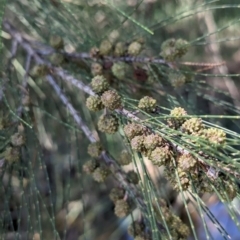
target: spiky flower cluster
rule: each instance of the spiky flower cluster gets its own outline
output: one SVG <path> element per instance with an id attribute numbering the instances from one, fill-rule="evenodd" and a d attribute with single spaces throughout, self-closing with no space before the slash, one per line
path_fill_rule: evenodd
<path id="1" fill-rule="evenodd" d="M 109 84 L 106 79 L 106 78 L 101 75 L 98 75 L 96 76 L 92 79 L 91 84 L 92 90 L 96 93 L 100 93 L 100 94 L 109 89 Z"/>
<path id="2" fill-rule="evenodd" d="M 147 96 L 146 96 L 141 99 L 140 100 L 138 105 L 138 109 L 139 108 L 144 111 L 149 112 L 153 112 L 157 109 L 156 108 L 157 101 L 151 97 Z"/>
<path id="3" fill-rule="evenodd" d="M 106 108 L 112 111 L 121 107 L 122 106 L 122 102 L 121 97 L 116 90 L 109 90 L 109 84 L 105 77 L 101 75 L 98 75 L 93 78 L 91 82 L 91 86 L 93 91 L 99 95 L 95 96 L 91 96 L 87 98 L 86 103 L 86 105 L 90 111 L 98 111 L 104 109 L 102 108 Z M 118 129 L 119 125 L 117 117 L 111 114 L 105 114 L 101 115 L 98 121 L 98 129 L 103 132 L 110 134 L 111 134 L 115 133 Z"/>
<path id="4" fill-rule="evenodd" d="M 115 206 L 114 211 L 116 216 L 120 218 L 122 218 L 126 216 L 131 213 L 132 203 L 124 198 L 125 196 L 125 190 L 124 190 L 121 188 L 117 187 L 112 189 L 109 195 L 110 198 L 113 202 Z"/>
<path id="5" fill-rule="evenodd" d="M 83 166 L 83 171 L 87 173 L 88 174 L 89 174 L 93 173 L 96 168 L 100 166 L 99 162 L 95 159 L 90 159 L 92 160 L 88 160 Z"/>
<path id="6" fill-rule="evenodd" d="M 190 234 L 190 232 L 189 227 L 185 224 L 183 222 L 177 215 L 173 214 L 167 206 L 166 201 L 163 199 L 159 199 L 159 203 L 163 217 L 166 222 L 167 225 L 169 229 L 169 231 L 172 237 L 172 239 L 176 240 L 181 239 L 187 239 L 187 238 Z M 161 222 L 163 221 L 162 218 L 161 214 L 157 214 L 161 216 L 158 217 Z M 155 205 L 154 208 L 156 208 L 156 212 L 158 212 L 158 210 Z M 165 236 L 167 237 L 167 235 Z M 163 239 L 165 239 L 164 237 Z M 169 238 L 165 238 L 167 239 Z"/>
<path id="7" fill-rule="evenodd" d="M 116 216 L 120 218 L 126 217 L 129 213 L 130 215 L 131 209 L 131 208 L 127 200 L 126 202 L 124 199 L 119 199 L 121 200 L 117 200 L 115 203 L 115 206 L 114 211 Z"/>
<path id="8" fill-rule="evenodd" d="M 108 176 L 110 175 L 110 171 L 106 166 L 102 165 L 95 159 L 90 159 L 92 160 L 88 160 L 83 166 L 83 171 L 87 173 L 87 174 L 91 174 L 94 180 L 100 183 L 105 181 Z"/>
<path id="9" fill-rule="evenodd" d="M 152 161 L 154 165 L 160 166 L 164 165 L 168 165 L 170 164 L 171 156 L 172 158 L 172 153 L 168 146 L 163 146 L 165 147 L 156 147 L 151 153 L 148 159 Z"/>
<path id="10" fill-rule="evenodd" d="M 226 140 L 226 134 L 223 130 L 215 128 L 209 128 L 204 130 L 201 136 L 205 139 L 206 139 L 213 145 L 217 145 L 224 144 Z"/>
<path id="11" fill-rule="evenodd" d="M 162 165 L 169 164 L 170 161 L 172 156 L 172 151 L 171 151 L 169 146 L 165 145 L 165 141 L 157 134 L 144 134 L 144 130 L 142 126 L 138 124 L 134 123 L 130 123 L 125 126 L 124 129 L 125 134 L 128 138 L 129 139 L 131 144 L 131 148 L 136 151 L 141 152 L 144 156 L 148 156 L 149 160 L 151 160 L 152 161 L 154 165 L 160 166 Z"/>
<path id="12" fill-rule="evenodd" d="M 144 137 L 144 139 L 143 144 L 145 148 L 145 149 L 150 150 L 154 150 L 157 146 L 161 146 L 163 144 L 164 140 L 157 134 L 150 134 Z"/>
<path id="13" fill-rule="evenodd" d="M 105 166 L 103 165 L 101 165 L 95 169 L 92 174 L 93 179 L 98 182 L 100 182 L 100 183 L 105 181 L 106 179 L 110 174 L 110 170 Z"/>
<path id="14" fill-rule="evenodd" d="M 124 132 L 127 138 L 131 139 L 130 140 L 134 138 L 136 136 L 142 135 L 144 131 L 143 127 L 139 124 L 135 123 L 130 123 L 124 126 Z"/>
<path id="15" fill-rule="evenodd" d="M 199 171 L 198 170 L 198 163 L 196 159 L 190 154 L 189 153 L 187 154 L 183 154 L 178 158 L 177 165 L 177 170 L 180 181 L 181 186 L 183 190 L 187 190 L 190 186 L 191 180 L 195 185 L 195 182 L 198 182 Z M 180 190 L 180 187 L 176 177 L 177 176 L 166 174 L 166 176 L 170 181 L 174 189 L 179 190 Z M 189 173 L 191 175 L 191 179 L 189 175 Z"/>
<path id="16" fill-rule="evenodd" d="M 118 119 L 115 115 L 109 114 L 105 114 L 101 115 L 98 121 L 98 127 L 99 131 L 104 132 L 109 134 L 113 134 L 113 133 L 117 132 L 119 126 Z"/>
<path id="17" fill-rule="evenodd" d="M 201 118 L 192 118 L 185 120 L 187 119 L 183 116 L 187 116 L 187 112 L 182 108 L 181 107 L 177 107 L 172 110 L 170 114 L 171 118 L 167 119 L 168 126 L 174 129 L 178 129 L 180 128 L 183 133 L 190 135 L 191 135 L 195 138 L 189 139 L 187 139 L 186 142 L 196 142 L 199 138 L 199 140 L 203 139 L 207 141 L 211 146 L 217 147 L 224 144 L 226 140 L 226 134 L 223 130 L 215 128 L 206 128 L 203 123 Z"/>
<path id="18" fill-rule="evenodd" d="M 204 129 L 204 126 L 202 122 L 202 119 L 198 118 L 191 118 L 187 120 L 186 120 L 182 126 L 181 127 L 181 128 L 184 133 L 191 134 L 199 134 L 202 132 L 200 131 Z"/>
<path id="19" fill-rule="evenodd" d="M 190 235 L 190 231 L 188 226 L 182 222 L 182 221 L 178 216 L 174 215 L 172 215 L 172 216 L 168 223 L 170 227 L 170 231 L 173 238 L 174 239 L 188 239 L 186 238 Z"/>
<path id="20" fill-rule="evenodd" d="M 119 188 L 113 188 L 110 193 L 109 196 L 112 201 L 115 202 L 118 200 L 123 199 L 125 195 L 125 190 L 121 188 L 117 187 Z"/>
<path id="21" fill-rule="evenodd" d="M 97 142 L 89 144 L 88 149 L 88 154 L 93 157 L 95 158 L 99 157 L 101 153 L 103 150 L 102 146 L 100 142 Z"/>
<path id="22" fill-rule="evenodd" d="M 116 90 L 109 90 L 105 92 L 104 92 L 101 97 L 101 99 L 103 103 L 104 106 L 110 110 L 114 110 L 121 107 L 121 103 L 122 104 L 120 95 L 118 94 Z"/>
<path id="23" fill-rule="evenodd" d="M 184 108 L 178 107 L 176 107 L 172 110 L 171 110 L 170 114 L 171 118 L 169 118 L 167 122 L 169 127 L 173 128 L 174 129 L 178 129 L 186 120 L 187 119 L 183 117 L 187 115 L 187 113 Z"/>
<path id="24" fill-rule="evenodd" d="M 178 40 L 171 38 L 173 39 L 169 39 L 162 43 L 161 48 L 161 55 L 166 61 L 170 61 L 170 62 L 174 61 L 178 58 L 180 58 L 187 53 L 188 49 L 188 45 L 187 47 L 188 42 L 182 39 L 176 39 Z"/>
<path id="25" fill-rule="evenodd" d="M 98 96 L 89 96 L 86 100 L 86 104 L 87 108 L 91 111 L 95 111 L 94 112 L 102 110 L 104 107 L 104 106 L 100 97 Z"/>
<path id="26" fill-rule="evenodd" d="M 132 149 L 139 152 L 143 151 L 144 144 L 143 146 L 144 136 L 142 135 L 138 135 L 140 136 L 135 136 L 131 141 L 131 145 Z"/>

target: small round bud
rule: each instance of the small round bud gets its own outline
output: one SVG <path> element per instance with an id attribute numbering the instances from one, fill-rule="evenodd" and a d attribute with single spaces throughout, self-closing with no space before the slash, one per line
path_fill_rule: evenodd
<path id="1" fill-rule="evenodd" d="M 129 213 L 130 215 L 130 207 L 127 201 L 126 201 L 122 199 L 123 200 L 117 200 L 115 203 L 115 207 L 114 212 L 115 210 L 115 215 L 120 218 L 122 218 L 128 215 Z"/>
<path id="2" fill-rule="evenodd" d="M 116 116 L 109 114 L 111 115 L 102 114 L 104 115 L 101 115 L 98 121 L 98 127 L 99 131 L 104 132 L 109 134 L 113 134 L 113 133 L 117 132 L 119 126 L 118 119 Z"/>
<path id="3" fill-rule="evenodd" d="M 168 163 L 171 159 L 172 153 L 171 155 L 171 151 L 167 148 L 169 147 L 158 147 L 152 151 L 149 157 L 149 161 L 150 160 L 152 161 L 154 165 L 160 166 L 168 164 Z"/>
<path id="4" fill-rule="evenodd" d="M 140 135 L 141 136 L 135 136 L 131 141 L 131 146 L 133 150 L 140 152 L 144 150 L 143 139 L 144 141 L 144 136 Z"/>
<path id="5" fill-rule="evenodd" d="M 92 79 L 91 84 L 92 90 L 96 93 L 101 93 L 109 89 L 109 84 L 105 78 L 106 77 L 100 76 L 102 75 L 98 75 L 96 76 Z"/>
<path id="6" fill-rule="evenodd" d="M 176 60 L 176 59 L 181 57 L 186 54 L 188 49 L 187 46 L 187 41 L 186 41 L 182 39 L 174 40 L 176 39 L 169 39 L 162 43 L 161 48 L 161 54 L 166 61 L 172 61 Z"/>
<path id="7" fill-rule="evenodd" d="M 183 117 L 187 115 L 187 113 L 184 109 L 180 107 L 177 107 L 173 109 L 170 113 L 170 116 L 173 118 L 169 118 L 167 122 L 170 128 L 177 129 L 186 121 L 186 118 Z"/>
<path id="8" fill-rule="evenodd" d="M 50 41 L 49 41 L 51 46 L 54 48 L 60 50 L 58 49 L 63 49 L 64 45 L 64 41 L 63 41 L 62 37 L 61 37 L 58 35 L 53 35 L 50 37 Z"/>
<path id="9" fill-rule="evenodd" d="M 97 160 L 93 159 L 92 159 L 88 161 L 83 165 L 83 171 L 89 174 L 94 172 L 94 171 L 98 166 L 99 168 L 99 162 Z"/>
<path id="10" fill-rule="evenodd" d="M 132 171 L 127 172 L 127 178 L 129 182 L 136 185 L 137 183 L 138 185 L 139 179 L 137 173 L 131 170 Z"/>
<path id="11" fill-rule="evenodd" d="M 93 112 L 99 111 L 105 108 L 104 107 L 104 106 L 102 102 L 100 97 L 98 96 L 89 96 L 86 101 L 86 104 L 87 108 L 91 111 L 95 111 Z"/>
<path id="12" fill-rule="evenodd" d="M 96 168 L 92 174 L 93 179 L 98 182 L 104 182 L 108 176 L 109 176 L 110 172 L 105 166 L 101 166 L 97 168 Z"/>
<path id="13" fill-rule="evenodd" d="M 112 201 L 115 202 L 118 200 L 123 199 L 125 195 L 125 190 L 121 188 L 113 188 L 110 193 L 109 196 Z"/>
<path id="14" fill-rule="evenodd" d="M 123 150 L 120 154 L 120 156 L 118 162 L 119 164 L 123 166 L 126 165 L 130 164 L 132 161 L 132 157 L 130 153 L 126 150 Z"/>
<path id="15" fill-rule="evenodd" d="M 120 42 L 116 43 L 114 50 L 114 56 L 119 57 L 124 55 L 126 51 L 126 48 L 124 43 L 123 42 Z"/>
<path id="16" fill-rule="evenodd" d="M 109 109 L 109 110 L 113 110 L 117 109 L 121 107 L 121 98 L 119 94 L 118 95 L 117 91 L 113 90 L 109 90 L 107 91 L 106 91 L 102 94 L 101 99 L 105 107 Z"/>
<path id="17" fill-rule="evenodd" d="M 126 77 L 128 71 L 129 73 L 130 68 L 129 70 L 129 65 L 123 62 L 116 62 L 118 63 L 114 63 L 112 67 L 112 72 L 114 76 L 120 80 L 124 80 Z"/>
<path id="18" fill-rule="evenodd" d="M 50 56 L 50 60 L 54 65 L 58 66 L 64 63 L 65 62 L 65 58 L 64 58 L 63 54 L 59 53 L 54 53 Z"/>
<path id="19" fill-rule="evenodd" d="M 187 133 L 188 134 L 193 134 L 197 133 L 202 130 L 204 129 L 204 125 L 202 123 L 202 119 L 198 118 L 192 118 L 187 120 L 186 120 L 182 126 L 181 128 L 183 132 Z"/>
<path id="20" fill-rule="evenodd" d="M 151 134 L 144 137 L 144 143 L 143 141 L 144 147 L 148 150 L 154 150 L 157 146 L 161 146 L 163 143 L 163 139 L 157 134 Z"/>
<path id="21" fill-rule="evenodd" d="M 139 55 L 142 49 L 142 46 L 139 42 L 135 41 L 131 43 L 128 48 L 128 54 L 132 56 L 136 56 Z"/>
<path id="22" fill-rule="evenodd" d="M 103 71 L 103 68 L 101 64 L 99 63 L 92 63 L 91 68 L 91 72 L 93 76 L 102 75 Z"/>
<path id="23" fill-rule="evenodd" d="M 134 123 L 130 123 L 126 125 L 125 124 L 124 131 L 125 135 L 130 139 L 132 139 L 136 136 L 144 134 L 143 133 L 143 127 L 141 125 Z"/>
<path id="24" fill-rule="evenodd" d="M 93 157 L 99 157 L 101 153 L 103 150 L 103 149 L 100 143 L 98 142 L 93 143 L 89 144 L 88 149 L 88 154 Z"/>
<path id="25" fill-rule="evenodd" d="M 112 47 L 113 47 L 111 42 L 107 40 L 103 40 L 105 41 L 102 41 L 100 45 L 99 50 L 100 55 L 105 56 L 109 54 L 110 54 L 111 50 L 112 52 Z"/>
<path id="26" fill-rule="evenodd" d="M 226 134 L 223 130 L 215 128 L 208 128 L 210 129 L 205 129 L 201 135 L 203 137 L 211 143 L 211 144 L 216 145 L 224 144 L 226 140 Z"/>
<path id="27" fill-rule="evenodd" d="M 144 111 L 149 112 L 154 112 L 156 109 L 156 105 L 157 101 L 151 97 L 147 96 L 146 96 L 141 99 L 140 100 L 138 105 L 138 109 L 139 108 Z"/>
<path id="28" fill-rule="evenodd" d="M 22 146 L 25 142 L 25 140 L 22 134 L 16 133 L 12 135 L 11 138 L 11 142 L 13 146 L 17 147 Z"/>
<path id="29" fill-rule="evenodd" d="M 43 76 L 47 75 L 48 71 L 48 67 L 46 65 L 42 64 L 38 65 L 35 65 L 30 72 L 29 76 L 30 75 L 32 77 L 45 77 Z"/>

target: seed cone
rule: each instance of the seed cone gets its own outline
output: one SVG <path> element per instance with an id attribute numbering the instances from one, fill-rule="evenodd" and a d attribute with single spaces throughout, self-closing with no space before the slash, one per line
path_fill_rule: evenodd
<path id="1" fill-rule="evenodd" d="M 115 210 L 115 215 L 120 218 L 122 218 L 126 216 L 130 213 L 130 207 L 127 201 L 126 201 L 122 199 L 123 200 L 117 200 L 115 203 L 115 207 L 114 212 Z"/>
<path id="2" fill-rule="evenodd" d="M 102 102 L 100 97 L 98 96 L 89 96 L 86 101 L 86 105 L 89 110 L 94 112 L 99 111 L 105 108 L 104 107 L 104 106 Z"/>
<path id="3" fill-rule="evenodd" d="M 102 93 L 107 90 L 108 90 L 109 86 L 109 84 L 105 78 L 101 75 L 98 75 L 96 76 L 92 79 L 91 84 L 92 90 L 96 93 Z"/>
<path id="4" fill-rule="evenodd" d="M 148 112 L 152 112 L 156 110 L 156 107 L 157 101 L 151 97 L 147 96 L 146 96 L 141 99 L 140 100 L 138 105 L 138 109 L 139 108 L 144 111 Z"/>
<path id="5" fill-rule="evenodd" d="M 113 134 L 113 133 L 117 132 L 119 126 L 118 119 L 116 116 L 112 115 L 106 115 L 104 114 L 100 116 L 98 123 L 98 127 L 99 131 L 104 132 L 109 134 Z"/>
<path id="6" fill-rule="evenodd" d="M 103 149 L 100 143 L 98 142 L 93 143 L 89 144 L 88 149 L 88 154 L 93 157 L 99 157 L 101 153 L 103 150 Z"/>
<path id="7" fill-rule="evenodd" d="M 169 127 L 173 128 L 174 129 L 178 129 L 186 120 L 187 119 L 183 117 L 187 115 L 187 113 L 184 109 L 180 107 L 177 107 L 173 109 L 170 113 L 170 116 L 173 118 L 169 118 L 167 122 Z"/>
<path id="8" fill-rule="evenodd" d="M 108 176 L 109 176 L 110 172 L 105 166 L 101 166 L 97 168 L 96 168 L 92 174 L 94 180 L 101 183 L 102 182 L 104 182 Z"/>
<path id="9" fill-rule="evenodd" d="M 110 110 L 114 110 L 121 107 L 121 98 L 119 94 L 118 95 L 117 91 L 113 90 L 109 90 L 105 92 L 104 92 L 101 97 L 102 103 L 103 101 L 104 106 Z"/>
<path id="10" fill-rule="evenodd" d="M 130 123 L 126 125 L 125 124 L 124 131 L 125 135 L 130 139 L 132 139 L 136 136 L 144 134 L 143 133 L 143 127 L 141 125 L 134 123 Z"/>
<path id="11" fill-rule="evenodd" d="M 115 202 L 118 200 L 123 199 L 125 194 L 125 190 L 121 188 L 113 188 L 110 193 L 109 196 L 112 201 Z"/>

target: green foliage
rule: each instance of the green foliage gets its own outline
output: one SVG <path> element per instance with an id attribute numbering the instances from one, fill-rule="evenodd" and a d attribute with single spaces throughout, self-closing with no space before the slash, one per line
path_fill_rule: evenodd
<path id="1" fill-rule="evenodd" d="M 202 239 L 203 233 L 206 239 L 217 239 L 215 233 L 227 240 L 232 233 L 209 209 L 212 202 L 223 202 L 233 224 L 240 228 L 239 210 L 234 204 L 239 204 L 240 169 L 239 160 L 240 127 L 239 123 L 240 105 L 238 62 L 239 6 L 237 0 L 227 4 L 223 1 L 177 1 L 147 0 L 112 1 L 108 0 L 60 1 L 25 0 L 7 2 L 2 34 L 4 49 L 2 57 L 0 100 L 0 170 L 1 192 L 0 239 L 120 239 L 129 232 L 135 239 Z M 214 226 L 209 228 L 205 215 Z M 118 218 L 125 220 L 122 225 Z"/>

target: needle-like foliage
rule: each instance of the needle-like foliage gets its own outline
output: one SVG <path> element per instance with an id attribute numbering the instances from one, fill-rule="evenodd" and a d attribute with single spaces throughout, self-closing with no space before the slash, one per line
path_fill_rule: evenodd
<path id="1" fill-rule="evenodd" d="M 239 6 L 237 0 L 227 3 L 222 0 L 214 1 L 112 0 L 86 0 L 82 1 L 66 0 L 33 0 L 11 1 L 2 4 L 2 30 L 1 35 L 2 53 L 0 97 L 0 181 L 1 185 L 0 212 L 0 239 L 111 239 L 162 240 L 197 239 L 238 239 L 240 228 L 239 196 L 240 192 L 240 126 L 239 45 Z"/>

